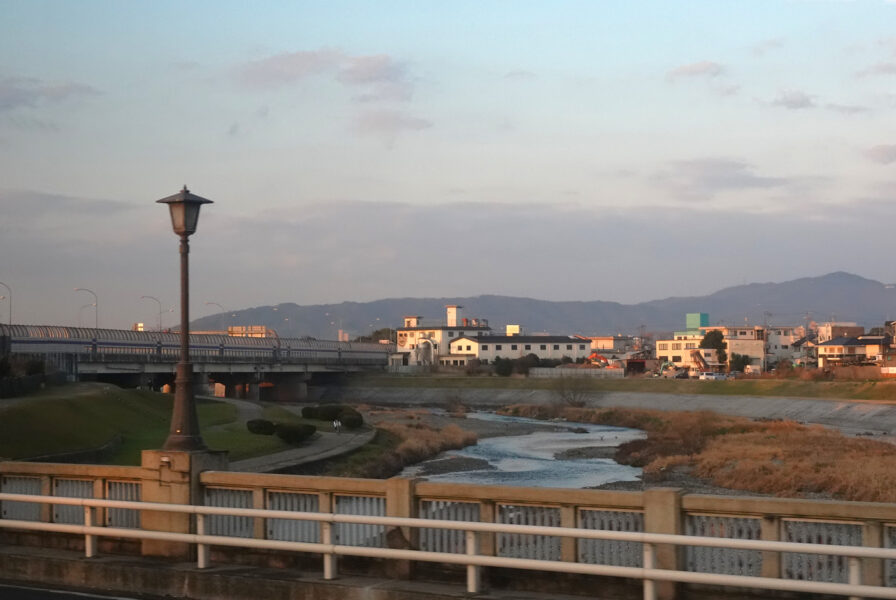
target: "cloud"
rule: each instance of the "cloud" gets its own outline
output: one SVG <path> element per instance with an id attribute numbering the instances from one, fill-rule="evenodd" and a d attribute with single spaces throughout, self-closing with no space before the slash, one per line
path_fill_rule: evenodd
<path id="1" fill-rule="evenodd" d="M 710 61 L 702 61 L 680 66 L 669 71 L 666 76 L 667 81 L 673 82 L 680 79 L 706 77 L 707 78 L 714 78 L 722 74 L 725 69 L 721 64 Z"/>
<path id="2" fill-rule="evenodd" d="M 0 80 L 0 111 L 9 111 L 24 107 L 36 107 L 43 104 L 52 103 L 60 103 L 75 97 L 100 94 L 95 88 L 84 84 L 70 82 L 60 83 L 49 83 L 33 78 L 8 77 Z"/>
<path id="3" fill-rule="evenodd" d="M 889 75 L 896 75 L 896 62 L 883 62 L 872 66 L 857 73 L 857 76 L 862 77 Z"/>
<path id="4" fill-rule="evenodd" d="M 788 109 L 795 110 L 815 107 L 815 103 L 812 97 L 801 91 L 797 90 L 785 90 L 778 93 L 777 97 L 770 103 L 773 105 L 783 107 Z"/>
<path id="5" fill-rule="evenodd" d="M 238 122 L 233 122 L 228 129 L 227 134 L 230 137 L 237 137 L 240 133 L 240 126 Z"/>
<path id="6" fill-rule="evenodd" d="M 355 126 L 359 132 L 373 134 L 389 134 L 393 135 L 403 131 L 414 131 L 429 128 L 433 125 L 430 121 L 414 117 L 399 111 L 384 110 L 362 112 L 357 118 Z"/>
<path id="7" fill-rule="evenodd" d="M 780 49 L 784 44 L 783 38 L 771 38 L 762 41 L 753 46 L 751 50 L 755 56 L 762 56 L 767 53 L 774 50 Z"/>
<path id="8" fill-rule="evenodd" d="M 250 88 L 263 89 L 269 89 L 294 84 L 310 76 L 328 71 L 336 68 L 345 56 L 341 51 L 329 49 L 322 49 L 314 51 L 301 51 L 289 53 L 283 53 L 247 63 L 237 69 L 237 79 L 243 85 Z"/>
<path id="9" fill-rule="evenodd" d="M 360 102 L 383 101 L 406 101 L 411 99 L 414 81 L 410 76 L 406 65 L 385 54 L 371 55 L 350 55 L 338 49 L 322 49 L 320 50 L 283 53 L 247 63 L 236 69 L 236 79 L 239 84 L 250 89 L 275 89 L 296 84 L 313 76 L 328 75 L 344 85 L 364 90 L 354 98 Z"/>
<path id="10" fill-rule="evenodd" d="M 347 57 L 341 66 L 336 77 L 338 81 L 350 85 L 367 87 L 368 91 L 355 98 L 366 102 L 375 100 L 405 101 L 410 99 L 412 95 L 412 84 L 408 76 L 406 66 L 385 55 L 372 55 L 368 56 Z"/>
<path id="11" fill-rule="evenodd" d="M 762 189 L 783 187 L 789 183 L 787 179 L 761 176 L 754 174 L 754 166 L 742 161 L 724 158 L 706 158 L 686 161 L 678 161 L 671 164 L 669 170 L 655 177 L 657 181 L 669 187 L 677 195 L 691 199 L 709 199 L 722 192 L 752 189 Z"/>
<path id="12" fill-rule="evenodd" d="M 857 105 L 844 105 L 832 103 L 829 103 L 824 106 L 825 109 L 847 115 L 852 115 L 864 113 L 871 111 L 868 107 Z"/>
<path id="13" fill-rule="evenodd" d="M 530 71 L 522 70 L 514 70 L 506 73 L 503 77 L 504 79 L 511 80 L 519 81 L 535 79 L 536 77 L 535 73 Z"/>
<path id="14" fill-rule="evenodd" d="M 722 96 L 732 96 L 737 94 L 740 90 L 741 86 L 736 84 L 729 84 L 727 85 L 723 85 L 715 86 L 714 89 L 715 92 Z"/>
<path id="15" fill-rule="evenodd" d="M 865 157 L 874 162 L 881 164 L 890 164 L 896 162 L 896 145 L 878 145 L 868 149 L 863 153 Z"/>

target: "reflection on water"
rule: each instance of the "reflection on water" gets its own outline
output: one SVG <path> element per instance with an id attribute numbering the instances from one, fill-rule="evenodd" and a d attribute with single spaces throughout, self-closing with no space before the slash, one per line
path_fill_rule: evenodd
<path id="1" fill-rule="evenodd" d="M 429 481 L 440 482 L 542 487 L 577 488 L 593 487 L 616 481 L 637 481 L 640 477 L 641 469 L 617 464 L 609 458 L 557 459 L 555 455 L 568 450 L 586 447 L 614 447 L 625 442 L 644 437 L 644 432 L 638 430 L 590 424 L 564 422 L 557 424 L 559 431 L 543 431 L 517 436 L 482 438 L 477 445 L 460 450 L 446 452 L 431 460 L 404 470 L 401 476 L 422 478 Z M 472 470 L 426 475 L 421 475 L 429 464 L 446 458 L 479 459 L 488 463 Z M 545 425 L 544 421 L 497 415 L 490 413 L 468 413 L 467 417 L 494 421 Z M 573 433 L 570 429 L 586 430 L 584 433 Z"/>

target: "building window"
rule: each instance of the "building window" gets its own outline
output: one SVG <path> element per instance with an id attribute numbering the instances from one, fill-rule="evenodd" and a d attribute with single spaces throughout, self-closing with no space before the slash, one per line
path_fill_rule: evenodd
<path id="1" fill-rule="evenodd" d="M 673 355 L 671 359 L 673 363 L 674 362 L 681 362 L 681 356 L 679 356 Z"/>
<path id="2" fill-rule="evenodd" d="M 559 346 L 560 345 L 556 344 L 552 346 L 554 350 L 559 350 Z"/>
<path id="3" fill-rule="evenodd" d="M 692 342 L 690 342 L 685 344 L 685 349 L 696 349 L 696 343 Z"/>
<path id="4" fill-rule="evenodd" d="M 572 344 L 568 344 L 566 347 L 567 350 L 572 350 Z"/>
<path id="5" fill-rule="evenodd" d="M 518 348 L 517 344 L 512 344 L 511 346 L 511 350 L 517 350 Z"/>
<path id="6" fill-rule="evenodd" d="M 579 350 L 585 350 L 585 346 L 583 345 L 579 345 Z"/>
<path id="7" fill-rule="evenodd" d="M 526 344 L 524 347 L 525 350 L 531 350 L 531 346 L 530 344 Z"/>
<path id="8" fill-rule="evenodd" d="M 785 349 L 784 350 L 788 349 L 788 346 L 786 345 L 781 345 L 781 349 Z"/>
<path id="9" fill-rule="evenodd" d="M 672 350 L 680 350 L 681 348 L 681 343 L 673 343 L 671 347 Z"/>
<path id="10" fill-rule="evenodd" d="M 495 346 L 495 350 L 498 351 L 502 350 L 502 345 L 500 344 L 496 344 Z"/>
<path id="11" fill-rule="evenodd" d="M 540 346 L 540 350 L 546 350 L 546 346 L 545 344 L 541 344 Z"/>
<path id="12" fill-rule="evenodd" d="M 453 331 L 449 331 L 448 333 L 448 337 L 454 337 L 454 333 Z"/>
<path id="13" fill-rule="evenodd" d="M 481 348 L 483 351 L 488 350 L 488 345 L 486 344 L 482 344 Z"/>
<path id="14" fill-rule="evenodd" d="M 471 351 L 471 345 L 467 345 L 466 348 L 467 351 Z"/>
<path id="15" fill-rule="evenodd" d="M 662 343 L 658 344 L 658 350 L 668 350 L 668 344 L 666 343 Z"/>

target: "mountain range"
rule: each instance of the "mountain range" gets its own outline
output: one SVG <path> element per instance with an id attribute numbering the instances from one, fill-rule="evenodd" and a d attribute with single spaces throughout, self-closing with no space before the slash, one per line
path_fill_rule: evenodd
<path id="1" fill-rule="evenodd" d="M 495 295 L 436 298 L 395 298 L 372 301 L 300 306 L 294 303 L 250 308 L 212 315 L 194 320 L 192 330 L 222 330 L 231 325 L 265 325 L 285 337 L 310 336 L 320 339 L 336 339 L 340 328 L 353 338 L 381 328 L 402 326 L 404 315 L 420 315 L 426 325 L 445 323 L 445 305 L 462 305 L 462 317 L 486 318 L 496 333 L 503 333 L 505 324 L 520 324 L 526 333 L 601 335 L 669 332 L 684 329 L 686 312 L 708 312 L 712 324 L 739 324 L 804 325 L 810 321 L 854 321 L 868 328 L 882 325 L 884 321 L 896 318 L 896 287 L 844 272 L 835 272 L 823 276 L 803 278 L 780 283 L 755 283 L 725 288 L 707 296 L 673 297 L 635 304 L 600 301 L 551 301 Z"/>

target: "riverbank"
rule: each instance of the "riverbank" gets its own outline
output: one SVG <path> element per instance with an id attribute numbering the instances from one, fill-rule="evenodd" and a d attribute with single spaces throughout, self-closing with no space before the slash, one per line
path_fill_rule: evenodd
<path id="1" fill-rule="evenodd" d="M 872 439 L 846 436 L 839 432 L 817 426 L 807 426 L 792 421 L 772 420 L 753 420 L 705 411 L 697 412 L 576 408 L 549 406 L 517 405 L 501 410 L 501 414 L 531 418 L 551 419 L 562 418 L 575 422 L 604 424 L 641 429 L 648 433 L 647 438 L 621 444 L 614 458 L 618 463 L 643 467 L 642 485 L 682 486 L 691 491 L 700 491 L 708 485 L 715 488 L 788 497 L 825 498 L 855 501 L 896 502 L 896 446 Z M 611 489 L 644 489 L 631 486 L 617 486 Z"/>

